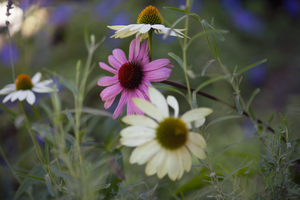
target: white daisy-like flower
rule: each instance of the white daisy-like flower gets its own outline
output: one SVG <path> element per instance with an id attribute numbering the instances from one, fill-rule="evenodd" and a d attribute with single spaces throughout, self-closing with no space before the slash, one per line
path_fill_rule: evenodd
<path id="1" fill-rule="evenodd" d="M 136 147 L 131 154 L 129 162 L 132 164 L 136 163 L 140 165 L 147 163 L 145 171 L 146 175 L 151 176 L 149 175 L 157 174 L 158 178 L 163 178 L 167 173 L 169 177 L 173 181 L 182 177 L 184 170 L 188 172 L 190 170 L 192 163 L 189 151 L 199 159 L 204 159 L 206 155 L 203 149 L 207 146 L 205 140 L 200 134 L 188 130 L 192 128 L 192 123 L 195 122 L 195 127 L 199 127 L 204 124 L 206 116 L 212 113 L 212 109 L 203 107 L 188 111 L 179 118 L 179 106 L 177 100 L 172 96 L 168 96 L 166 100 L 159 91 L 150 86 L 149 90 L 150 102 L 142 99 L 132 98 L 135 105 L 149 117 L 141 115 L 130 115 L 123 118 L 122 121 L 131 125 L 120 132 L 121 137 L 120 141 L 122 145 L 130 147 Z M 174 116 L 170 116 L 168 105 L 174 109 Z"/>
<path id="2" fill-rule="evenodd" d="M 34 92 L 39 93 L 47 93 L 55 91 L 49 86 L 52 82 L 52 80 L 46 80 L 39 82 L 41 78 L 41 73 L 39 72 L 34 75 L 32 79 L 27 75 L 25 74 L 20 74 L 16 79 L 15 83 L 6 85 L 3 89 L 0 90 L 0 95 L 4 95 L 9 94 L 3 99 L 3 103 L 5 103 L 10 100 L 13 102 L 18 99 L 18 100 L 22 101 L 26 99 L 27 102 L 31 105 L 33 105 L 36 99 Z"/>
<path id="3" fill-rule="evenodd" d="M 123 25 L 109 26 L 107 27 L 113 30 L 116 30 L 115 34 L 110 37 L 120 38 L 124 38 L 136 34 L 136 37 L 141 34 L 141 40 L 146 39 L 148 36 L 148 32 L 151 30 L 158 34 L 168 34 L 172 36 L 175 36 L 183 38 L 184 34 L 180 32 L 184 30 L 184 29 L 172 29 L 164 26 L 163 23 L 163 19 L 160 13 L 156 7 L 152 6 L 148 6 L 141 12 L 139 16 L 136 24 Z"/>

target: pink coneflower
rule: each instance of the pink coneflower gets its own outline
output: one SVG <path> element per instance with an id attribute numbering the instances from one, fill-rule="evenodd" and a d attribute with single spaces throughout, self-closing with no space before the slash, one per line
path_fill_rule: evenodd
<path id="1" fill-rule="evenodd" d="M 149 101 L 148 87 L 151 86 L 151 82 L 160 82 L 169 78 L 172 70 L 168 67 L 175 67 L 169 64 L 171 60 L 167 59 L 158 59 L 150 62 L 148 54 L 149 54 L 148 40 L 140 43 L 140 35 L 136 39 L 132 40 L 129 50 L 129 59 L 127 60 L 125 53 L 120 49 L 113 49 L 113 55 L 108 56 L 108 61 L 113 68 L 110 67 L 101 61 L 99 64 L 101 68 L 116 75 L 112 77 L 106 76 L 99 79 L 98 84 L 100 86 L 109 86 L 101 92 L 100 96 L 105 103 L 104 106 L 106 109 L 110 107 L 118 94 L 122 93 L 119 103 L 113 115 L 113 119 L 121 115 L 125 105 L 127 104 L 127 115 L 131 115 L 135 113 L 140 114 L 144 114 L 141 110 L 135 106 L 131 99 L 133 97 L 145 99 Z"/>

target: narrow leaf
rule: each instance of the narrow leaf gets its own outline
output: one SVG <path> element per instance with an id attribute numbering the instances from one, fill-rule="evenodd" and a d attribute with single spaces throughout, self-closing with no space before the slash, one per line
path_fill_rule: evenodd
<path id="1" fill-rule="evenodd" d="M 90 114 L 99 116 L 112 117 L 112 114 L 106 111 L 101 110 L 88 107 L 83 107 L 81 111 L 84 113 L 88 113 Z M 70 109 L 69 112 L 72 113 L 76 112 L 76 110 L 74 109 Z"/>
<path id="2" fill-rule="evenodd" d="M 201 76 L 202 75 L 203 76 L 204 75 L 206 70 L 208 67 L 209 66 L 211 66 L 209 65 L 215 61 L 215 59 L 212 59 L 208 61 L 204 66 L 202 70 Z"/>
<path id="3" fill-rule="evenodd" d="M 28 174 L 18 173 L 14 173 L 15 175 L 21 177 L 34 179 L 42 181 L 45 181 L 45 179 L 35 176 L 33 176 Z"/>
<path id="4" fill-rule="evenodd" d="M 95 189 L 95 193 L 96 192 L 103 189 L 109 188 L 111 185 L 111 183 L 110 183 L 103 185 L 99 186 Z"/>
<path id="5" fill-rule="evenodd" d="M 203 19 L 201 22 L 207 29 L 211 30 L 215 30 L 215 28 L 209 24 L 206 20 Z M 222 41 L 225 41 L 225 39 L 220 33 L 216 32 L 214 33 L 213 34 L 217 37 Z"/>
<path id="6" fill-rule="evenodd" d="M 264 59 L 255 63 L 245 67 L 238 71 L 236 76 L 237 76 L 246 71 L 254 67 L 256 67 L 256 66 L 261 64 L 267 61 L 267 59 Z"/>
<path id="7" fill-rule="evenodd" d="M 175 88 L 170 87 L 166 86 L 155 86 L 155 88 L 162 89 L 164 89 L 172 91 L 179 94 L 185 98 L 186 100 L 186 96 L 180 91 Z"/>
<path id="8" fill-rule="evenodd" d="M 258 87 L 252 94 L 247 104 L 247 107 L 248 109 L 251 104 L 254 98 L 260 91 L 260 90 Z"/>
<path id="9" fill-rule="evenodd" d="M 0 105 L 1 110 L 2 109 L 9 114 L 14 118 L 18 116 L 17 114 L 12 111 L 12 110 L 1 104 Z"/>
<path id="10" fill-rule="evenodd" d="M 66 190 L 68 194 L 71 199 L 72 200 L 74 200 L 70 192 L 67 187 L 64 187 L 62 188 Z"/>
<path id="11" fill-rule="evenodd" d="M 50 162 L 49 147 L 48 142 L 45 142 L 45 162 L 48 169 Z"/>
<path id="12" fill-rule="evenodd" d="M 240 105 L 239 100 L 239 96 L 236 96 L 235 99 L 236 107 L 238 111 L 238 112 L 240 115 L 243 114 L 243 111 Z"/>
<path id="13" fill-rule="evenodd" d="M 242 137 L 240 140 L 226 147 L 222 150 L 215 156 L 214 160 L 222 154 L 231 147 L 239 143 L 244 139 Z"/>
<path id="14" fill-rule="evenodd" d="M 208 85 L 219 80 L 224 79 L 229 77 L 231 75 L 227 75 L 223 76 L 219 76 L 208 80 L 202 83 L 195 89 L 194 93 L 196 93 L 200 90 L 207 85 Z"/>
<path id="15" fill-rule="evenodd" d="M 177 61 L 177 62 L 181 67 L 184 71 L 184 67 L 183 62 L 181 58 L 175 54 L 171 52 L 169 52 L 168 55 L 173 58 L 173 59 Z"/>
<path id="16" fill-rule="evenodd" d="M 46 185 L 49 193 L 53 198 L 55 196 L 53 190 L 51 183 L 51 182 L 50 178 L 48 174 L 45 174 Z"/>
<path id="17" fill-rule="evenodd" d="M 246 164 L 242 166 L 237 168 L 237 169 L 234 170 L 225 177 L 221 184 L 224 184 L 226 180 L 232 176 L 232 175 L 240 170 L 249 166 L 253 161 L 251 161 Z"/>
<path id="18" fill-rule="evenodd" d="M 228 116 L 224 116 L 216 119 L 210 122 L 205 128 L 206 128 L 216 123 L 226 120 L 239 118 L 242 116 L 238 115 L 230 115 Z"/>
<path id="19" fill-rule="evenodd" d="M 66 112 L 65 110 L 68 119 L 72 126 L 74 131 L 75 131 L 76 127 L 75 129 L 75 121 L 72 115 L 68 109 L 66 109 Z"/>

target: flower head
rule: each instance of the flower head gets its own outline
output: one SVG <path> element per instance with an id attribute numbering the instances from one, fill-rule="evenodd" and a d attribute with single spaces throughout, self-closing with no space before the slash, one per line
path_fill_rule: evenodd
<path id="1" fill-rule="evenodd" d="M 101 92 L 100 96 L 105 103 L 104 106 L 106 109 L 110 107 L 119 93 L 122 93 L 119 103 L 113 115 L 114 119 L 120 115 L 121 115 L 125 105 L 127 104 L 127 116 L 135 113 L 139 114 L 143 114 L 143 112 L 135 106 L 131 100 L 132 97 L 135 97 L 149 100 L 148 87 L 151 86 L 151 82 L 160 82 L 169 78 L 172 70 L 168 68 L 175 66 L 169 64 L 171 60 L 167 59 L 158 59 L 150 62 L 148 54 L 149 54 L 148 40 L 140 43 L 140 36 L 131 42 L 129 50 L 129 58 L 127 59 L 124 52 L 120 49 L 113 49 L 113 55 L 108 56 L 108 61 L 113 68 L 110 67 L 101 61 L 99 64 L 101 68 L 114 74 L 115 76 L 111 77 L 107 76 L 100 78 L 98 82 L 98 86 L 109 86 Z"/>
<path id="2" fill-rule="evenodd" d="M 157 173 L 158 178 L 162 178 L 167 174 L 173 181 L 182 177 L 184 170 L 189 171 L 192 163 L 190 154 L 188 150 L 198 158 L 203 160 L 206 156 L 203 150 L 206 146 L 205 139 L 199 134 L 188 130 L 192 128 L 191 123 L 195 121 L 195 127 L 199 127 L 204 124 L 206 116 L 212 113 L 212 109 L 203 107 L 188 111 L 179 118 L 179 108 L 177 100 L 172 96 L 168 96 L 166 100 L 163 95 L 153 87 L 149 87 L 149 94 L 151 103 L 142 99 L 134 98 L 133 101 L 137 107 L 150 117 L 134 115 L 124 117 L 122 121 L 131 125 L 120 132 L 121 137 L 120 141 L 123 145 L 131 147 L 136 147 L 131 154 L 129 162 L 132 164 L 136 163 L 141 165 L 147 163 L 145 171 L 149 176 Z M 174 116 L 170 116 L 168 105 L 174 109 Z"/>
<path id="3" fill-rule="evenodd" d="M 166 27 L 163 24 L 163 20 L 162 16 L 156 7 L 150 5 L 150 6 L 146 7 L 140 14 L 137 21 L 137 24 L 121 25 L 113 26 L 109 26 L 107 27 L 113 30 L 116 30 L 115 34 L 111 37 L 119 38 L 123 38 L 128 37 L 135 34 L 138 35 L 136 36 L 141 35 L 141 40 L 142 40 L 148 37 L 148 31 L 154 30 L 154 33 L 161 34 L 168 34 L 172 36 L 175 36 L 183 38 L 184 34 L 179 31 L 183 31 L 183 29 L 173 29 Z"/>
<path id="4" fill-rule="evenodd" d="M 47 86 L 52 83 L 52 80 L 47 80 L 40 82 L 39 82 L 41 78 L 41 73 L 39 72 L 34 75 L 32 79 L 27 75 L 25 74 L 21 74 L 16 78 L 15 83 L 6 85 L 3 89 L 0 90 L 0 95 L 2 95 L 9 94 L 3 99 L 3 103 L 5 103 L 10 100 L 13 102 L 18 99 L 21 101 L 26 100 L 29 104 L 33 105 L 35 101 L 36 98 L 33 92 L 40 93 L 46 93 L 51 92 L 53 91 L 52 87 Z"/>

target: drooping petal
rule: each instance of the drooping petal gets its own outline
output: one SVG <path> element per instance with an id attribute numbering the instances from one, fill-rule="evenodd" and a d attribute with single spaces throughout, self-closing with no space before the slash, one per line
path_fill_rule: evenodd
<path id="1" fill-rule="evenodd" d="M 164 149 L 160 149 L 160 151 L 159 151 L 154 155 L 153 156 L 148 162 L 148 163 L 145 169 L 145 172 L 147 176 L 150 176 L 156 173 L 157 173 L 159 166 L 161 166 L 162 165 L 164 161 L 163 158 L 164 160 L 164 155 L 165 151 Z"/>
<path id="2" fill-rule="evenodd" d="M 174 110 L 174 117 L 177 118 L 179 113 L 179 106 L 178 102 L 174 96 L 169 95 L 167 98 L 167 102 L 169 106 L 171 106 Z"/>
<path id="3" fill-rule="evenodd" d="M 168 118 L 169 116 L 169 109 L 165 98 L 158 90 L 153 87 L 149 87 L 149 94 L 150 100 L 152 103 L 152 104 L 156 106 L 164 118 Z"/>
<path id="4" fill-rule="evenodd" d="M 108 61 L 111 66 L 118 70 L 119 70 L 122 65 L 119 61 L 117 61 L 115 57 L 112 55 L 111 54 L 108 58 Z"/>
<path id="5" fill-rule="evenodd" d="M 26 98 L 27 102 L 31 105 L 33 105 L 36 99 L 35 95 L 34 94 L 31 90 L 26 90 L 27 94 Z"/>
<path id="6" fill-rule="evenodd" d="M 157 150 L 157 147 L 161 147 L 160 146 L 156 140 L 152 140 L 134 149 L 130 157 L 129 161 L 131 164 L 138 163 L 138 164 L 142 162 L 141 161 L 145 162 L 145 158 L 144 160 L 143 157 L 148 154 L 148 152 L 152 150 L 153 149 Z M 150 159 L 149 157 L 148 159 Z"/>
<path id="7" fill-rule="evenodd" d="M 159 24 L 155 24 L 150 26 L 154 29 L 158 29 L 158 30 L 166 28 L 164 27 L 166 26 Z"/>
<path id="8" fill-rule="evenodd" d="M 2 95 L 11 93 L 11 92 L 16 90 L 15 86 L 6 87 L 6 85 L 4 88 L 0 90 L 0 94 Z"/>
<path id="9" fill-rule="evenodd" d="M 41 78 L 41 76 L 42 76 L 40 72 L 37 72 L 33 77 L 31 80 L 33 84 L 35 84 L 39 82 Z"/>
<path id="10" fill-rule="evenodd" d="M 209 108 L 201 107 L 203 108 L 199 108 L 188 111 L 182 115 L 181 119 L 185 122 L 187 123 L 190 122 L 205 118 L 205 117 L 213 112 L 213 110 Z"/>
<path id="11" fill-rule="evenodd" d="M 200 159 L 204 159 L 206 158 L 206 154 L 204 152 L 202 148 L 196 145 L 192 142 L 189 140 L 187 140 L 186 145 L 193 154 L 194 155 L 198 158 Z"/>
<path id="12" fill-rule="evenodd" d="M 128 26 L 120 25 L 116 25 L 114 26 L 106 26 L 109 28 L 113 30 L 119 30 L 125 27 L 126 27 Z"/>
<path id="13" fill-rule="evenodd" d="M 55 91 L 52 89 L 53 88 L 42 86 L 34 86 L 31 90 L 38 93 L 47 93 Z"/>
<path id="14" fill-rule="evenodd" d="M 173 152 L 176 154 L 178 166 L 178 172 L 177 179 L 179 179 L 183 176 L 184 172 L 184 168 L 183 165 L 184 165 L 182 156 L 183 156 L 181 152 L 181 148 L 178 149 Z"/>
<path id="15" fill-rule="evenodd" d="M 2 102 L 5 103 L 10 100 L 12 96 L 13 96 L 15 92 L 11 92 L 13 93 L 8 94 L 3 100 Z"/>
<path id="16" fill-rule="evenodd" d="M 126 116 L 122 118 L 122 121 L 127 124 L 132 125 L 139 125 L 149 127 L 155 129 L 156 129 L 158 125 L 155 121 L 150 118 L 146 116 L 136 115 L 129 115 L 131 116 Z"/>
<path id="17" fill-rule="evenodd" d="M 113 114 L 113 119 L 114 119 L 121 115 L 126 104 L 127 104 L 128 98 L 128 91 L 123 90 L 122 93 L 119 103 L 116 109 Z"/>
<path id="18" fill-rule="evenodd" d="M 139 108 L 146 114 L 158 121 L 158 122 L 163 120 L 164 119 L 162 115 L 158 109 L 153 105 L 149 102 L 145 100 L 136 98 L 134 98 L 132 99 L 136 106 Z"/>
<path id="19" fill-rule="evenodd" d="M 112 98 L 105 101 L 104 106 L 105 109 L 107 109 L 111 106 L 114 101 L 116 97 L 116 96 Z"/>
<path id="20" fill-rule="evenodd" d="M 179 173 L 179 169 L 178 158 L 176 155 L 175 151 L 170 151 L 170 152 L 167 158 L 167 165 L 169 178 L 174 181 L 175 181 Z"/>
<path id="21" fill-rule="evenodd" d="M 169 78 L 171 74 L 172 70 L 168 68 L 161 68 L 157 70 L 144 72 L 144 79 L 146 79 L 152 82 L 160 82 Z"/>
<path id="22" fill-rule="evenodd" d="M 137 58 L 140 52 L 140 36 L 138 36 L 135 40 L 134 38 L 130 44 L 129 53 L 129 61 L 138 61 Z"/>
<path id="23" fill-rule="evenodd" d="M 127 105 L 127 115 L 133 115 L 134 113 L 134 104 L 131 99 L 133 97 L 132 93 L 128 93 L 128 97 L 126 98 L 128 98 Z"/>
<path id="24" fill-rule="evenodd" d="M 44 86 L 44 87 L 48 85 L 53 83 L 53 80 L 51 79 L 47 79 L 49 80 L 45 80 L 34 84 L 34 86 Z"/>
<path id="25" fill-rule="evenodd" d="M 181 156 L 184 169 L 185 170 L 188 172 L 190 171 L 192 163 L 191 158 L 191 156 L 189 152 L 186 148 L 187 147 L 182 146 L 184 147 L 180 148 L 180 151 L 182 152 L 180 152 L 182 156 Z"/>
<path id="26" fill-rule="evenodd" d="M 142 26 L 139 30 L 139 32 L 143 34 L 148 32 L 151 28 L 151 25 L 149 24 L 144 24 L 144 26 Z"/>
<path id="27" fill-rule="evenodd" d="M 194 121 L 196 129 L 197 128 L 201 126 L 205 123 L 206 119 L 204 117 L 203 119 L 199 119 L 195 121 Z M 187 126 L 190 130 L 192 127 L 192 122 L 188 122 L 190 123 L 186 123 Z"/>
<path id="28" fill-rule="evenodd" d="M 22 92 L 22 90 L 17 90 L 19 91 L 14 92 L 11 98 L 11 102 L 14 102 L 17 98 L 18 100 L 19 96 Z"/>
<path id="29" fill-rule="evenodd" d="M 169 154 L 170 154 L 170 151 L 165 149 L 162 150 L 164 150 L 163 152 L 164 154 L 161 159 L 164 161 L 161 162 L 161 166 L 159 166 L 157 172 L 158 170 L 157 174 L 158 178 L 163 178 L 168 172 L 168 162 L 167 162 Z"/>
<path id="30" fill-rule="evenodd" d="M 21 89 L 18 97 L 19 101 L 24 101 L 22 100 L 26 99 L 27 95 L 27 92 L 22 90 Z"/>
<path id="31" fill-rule="evenodd" d="M 122 64 L 129 62 L 127 61 L 125 53 L 120 49 L 114 49 L 112 52 L 117 61 Z"/>
<path id="32" fill-rule="evenodd" d="M 151 71 L 162 68 L 163 67 L 164 67 L 170 63 L 170 60 L 168 59 L 159 59 L 152 61 L 144 66 L 143 69 L 143 71 Z"/>
<path id="33" fill-rule="evenodd" d="M 136 24 L 130 28 L 131 31 L 136 30 L 141 28 L 144 24 Z"/>
<path id="34" fill-rule="evenodd" d="M 120 135 L 124 138 L 155 138 L 156 134 L 155 135 L 155 130 L 152 128 L 147 127 L 142 125 L 132 125 L 134 126 L 130 126 L 123 129 L 122 130 L 120 133 Z M 131 116 L 127 116 L 127 117 L 131 117 L 135 115 L 129 115 Z"/>
<path id="35" fill-rule="evenodd" d="M 101 92 L 100 97 L 101 97 L 103 101 L 114 98 L 115 97 L 123 90 L 123 88 L 120 83 L 117 83 L 117 84 L 110 86 L 106 88 Z"/>
<path id="36" fill-rule="evenodd" d="M 206 147 L 206 142 L 202 135 L 198 134 L 200 133 L 193 132 L 189 132 L 189 137 L 188 139 L 196 145 L 203 149 L 204 148 Z"/>
<path id="37" fill-rule="evenodd" d="M 118 76 L 111 77 L 107 76 L 103 77 L 102 77 L 99 79 L 97 84 L 100 86 L 109 86 L 118 82 L 119 81 Z"/>
<path id="38" fill-rule="evenodd" d="M 118 74 L 118 71 L 110 67 L 106 64 L 102 62 L 99 62 L 99 66 L 103 69 L 112 73 L 116 75 Z"/>
<path id="39" fill-rule="evenodd" d="M 144 115 L 144 113 L 136 106 L 132 100 L 132 98 L 135 98 L 145 99 L 143 94 L 139 89 L 136 89 L 132 90 L 132 97 L 129 101 L 131 102 L 135 113 L 138 115 Z"/>

